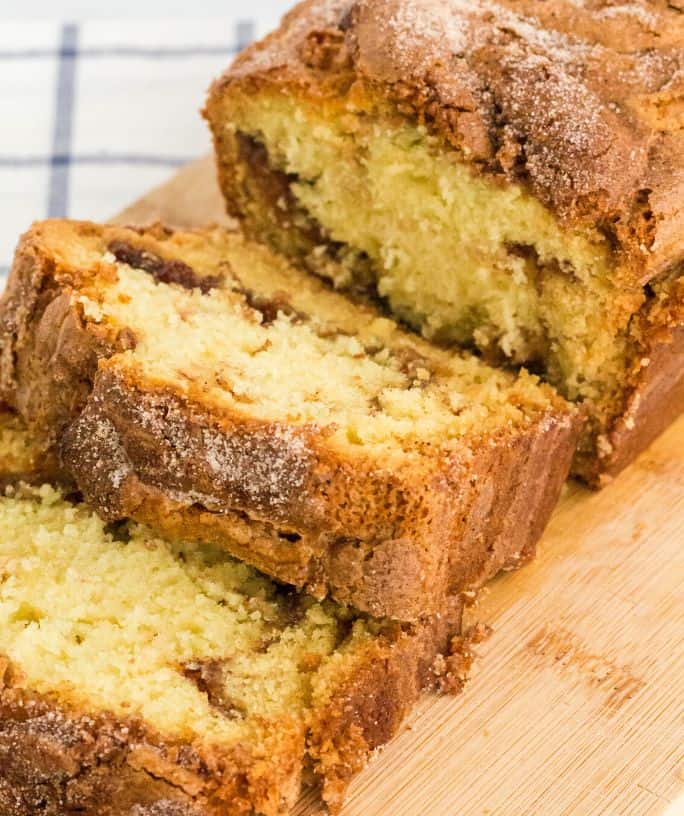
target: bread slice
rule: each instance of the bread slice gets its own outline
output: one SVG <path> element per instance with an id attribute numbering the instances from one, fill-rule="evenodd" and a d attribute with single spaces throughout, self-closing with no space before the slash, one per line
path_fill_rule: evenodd
<path id="1" fill-rule="evenodd" d="M 76 816 L 213 816 L 288 813 L 299 795 L 304 770 L 321 785 L 324 799 L 334 811 L 339 805 L 350 776 L 364 764 L 371 751 L 391 738 L 424 687 L 459 688 L 467 655 L 449 651 L 459 648 L 460 604 L 456 599 L 428 623 L 402 624 L 371 619 L 328 601 L 321 603 L 275 583 L 214 547 L 164 541 L 136 523 L 109 526 L 84 505 L 66 502 L 54 488 L 43 486 L 0 497 L 0 812 L 5 816 Z"/>
<path id="2" fill-rule="evenodd" d="M 581 418 L 551 390 L 526 373 L 515 375 L 492 369 L 473 356 L 447 353 L 405 332 L 370 308 L 355 304 L 239 235 L 219 229 L 174 233 L 165 229 L 137 230 L 75 222 L 51 221 L 36 225 L 21 241 L 2 304 L 1 394 L 60 455 L 62 464 L 86 497 L 108 520 L 134 518 L 168 536 L 216 544 L 278 579 L 382 617 L 411 620 L 439 611 L 450 593 L 474 589 L 500 569 L 518 565 L 530 556 L 566 477 Z"/>
<path id="3" fill-rule="evenodd" d="M 684 107 L 684 18 L 677 4 L 644 0 L 626 4 L 564 0 L 500 0 L 468 3 L 431 0 L 307 0 L 286 16 L 277 32 L 247 49 L 211 90 L 205 111 L 215 140 L 219 176 L 230 214 L 240 218 L 247 232 L 343 287 L 379 293 L 393 313 L 434 341 L 475 347 L 490 360 L 528 365 L 586 410 L 588 418 L 573 470 L 595 485 L 607 482 L 684 409 Z"/>

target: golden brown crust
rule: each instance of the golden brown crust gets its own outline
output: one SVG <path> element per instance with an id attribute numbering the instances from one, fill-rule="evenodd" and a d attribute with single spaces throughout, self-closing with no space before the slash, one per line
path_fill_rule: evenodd
<path id="1" fill-rule="evenodd" d="M 2 659 L 0 668 L 0 810 L 4 816 L 29 816 L 39 812 L 51 816 L 64 816 L 85 812 L 92 816 L 234 816 L 252 814 L 274 815 L 288 813 L 300 791 L 302 766 L 306 761 L 303 731 L 285 722 L 272 724 L 273 745 L 265 744 L 257 757 L 247 746 L 237 746 L 229 751 L 168 741 L 135 720 L 124 721 L 106 712 L 81 711 L 26 689 L 8 661 Z M 373 639 L 354 663 L 354 672 L 339 679 L 331 693 L 312 708 L 307 733 L 307 753 L 322 789 L 322 795 L 333 812 L 340 806 L 349 779 L 365 764 L 372 750 L 388 741 L 399 730 L 401 723 L 423 689 L 436 685 L 434 668 L 438 656 L 446 652 L 460 628 L 462 605 L 454 598 L 439 617 L 410 627 L 392 626 Z"/>
<path id="2" fill-rule="evenodd" d="M 59 270 L 56 259 L 45 248 L 39 234 L 28 233 L 22 240 L 8 283 L 0 301 L 0 397 L 22 416 L 31 418 L 31 427 L 44 431 L 46 450 L 52 448 L 69 418 L 77 414 L 86 400 L 97 365 L 98 358 L 113 351 L 116 338 L 104 336 L 92 325 L 86 326 L 80 314 L 70 304 L 69 289 L 58 280 Z"/>
<path id="3" fill-rule="evenodd" d="M 171 535 L 216 543 L 273 576 L 322 596 L 327 594 L 377 616 L 411 620 L 440 610 L 447 594 L 479 586 L 500 569 L 514 566 L 531 554 L 567 474 L 581 418 L 563 406 L 541 412 L 524 427 L 502 430 L 494 435 L 465 437 L 457 449 L 403 456 L 393 464 L 360 451 L 353 456 L 328 444 L 325 429 L 269 423 L 213 410 L 198 399 L 136 381 L 130 370 L 118 368 L 110 354 L 131 338 L 85 319 L 68 293 L 80 271 L 56 269 L 38 228 L 22 242 L 3 303 L 4 353 L 0 394 L 37 428 L 49 430 L 49 441 L 58 444 L 63 464 L 87 498 L 109 519 L 132 517 Z M 126 230 L 107 228 L 107 236 L 131 237 Z M 145 234 L 149 246 L 160 252 L 152 234 Z M 83 224 L 84 234 L 97 228 Z"/>
<path id="4" fill-rule="evenodd" d="M 354 98 L 385 99 L 397 113 L 419 120 L 465 157 L 479 172 L 525 185 L 563 220 L 598 225 L 621 255 L 620 271 L 643 283 L 683 255 L 684 196 L 684 13 L 677 3 L 653 0 L 617 5 L 607 0 L 522 0 L 480 0 L 468 4 L 457 0 L 306 0 L 285 17 L 278 31 L 247 49 L 211 90 L 206 111 L 217 139 L 220 135 L 223 94 L 265 86 L 333 101 L 353 89 Z"/>
<path id="5" fill-rule="evenodd" d="M 640 453 L 684 411 L 684 277 L 680 277 L 674 286 L 671 295 L 662 302 L 657 300 L 640 314 L 638 326 L 641 339 L 633 364 L 634 369 L 623 412 L 614 421 L 603 441 L 598 460 L 588 463 L 584 476 L 589 482 L 600 485 L 606 484 Z"/>

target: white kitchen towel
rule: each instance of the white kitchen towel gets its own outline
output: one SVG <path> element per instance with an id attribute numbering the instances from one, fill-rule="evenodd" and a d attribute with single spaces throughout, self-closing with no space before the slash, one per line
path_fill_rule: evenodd
<path id="1" fill-rule="evenodd" d="M 104 221 L 147 190 L 163 181 L 178 167 L 210 150 L 208 130 L 199 113 L 210 81 L 220 74 L 243 46 L 275 25 L 280 9 L 276 3 L 271 10 L 259 4 L 259 17 L 252 20 L 248 4 L 228 3 L 227 12 L 235 15 L 226 19 L 101 20 L 77 23 L 0 21 L 0 252 L 0 286 L 9 266 L 18 236 L 35 220 L 50 217 L 70 217 Z"/>

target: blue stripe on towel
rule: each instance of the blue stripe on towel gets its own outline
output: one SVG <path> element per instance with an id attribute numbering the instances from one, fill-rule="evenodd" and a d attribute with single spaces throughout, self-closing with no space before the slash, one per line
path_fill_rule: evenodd
<path id="1" fill-rule="evenodd" d="M 238 53 L 249 45 L 253 41 L 255 34 L 255 25 L 253 21 L 249 20 L 239 20 L 236 24 L 235 29 L 236 53 Z"/>
<path id="2" fill-rule="evenodd" d="M 68 215 L 70 159 L 74 114 L 78 34 L 78 26 L 72 22 L 62 25 L 60 40 L 59 59 L 57 69 L 57 79 L 55 92 L 52 149 L 52 156 L 63 157 L 63 161 L 49 163 L 51 168 L 48 185 L 47 210 L 48 217 L 63 217 Z"/>
<path id="3" fill-rule="evenodd" d="M 154 59 L 172 59 L 202 56 L 233 56 L 253 39 L 254 24 L 249 21 L 238 23 L 238 27 L 245 26 L 244 32 L 234 45 L 162 47 L 128 46 L 115 46 L 87 47 L 78 51 L 67 48 L 62 48 L 57 51 L 53 49 L 35 49 L 0 51 L 0 61 L 5 60 L 50 59 L 56 57 L 103 58 L 127 58 L 134 57 Z"/>
<path id="4" fill-rule="evenodd" d="M 0 168 L 30 168 L 48 165 L 54 167 L 69 165 L 100 165 L 105 166 L 122 164 L 127 165 L 139 165 L 173 167 L 179 167 L 193 160 L 197 156 L 169 156 L 138 154 L 95 153 L 91 154 L 55 154 L 51 156 L 0 156 Z"/>

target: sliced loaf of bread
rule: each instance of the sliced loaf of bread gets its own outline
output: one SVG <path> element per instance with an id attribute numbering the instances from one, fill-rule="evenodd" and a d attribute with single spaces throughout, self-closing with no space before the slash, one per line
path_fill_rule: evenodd
<path id="1" fill-rule="evenodd" d="M 440 610 L 451 593 L 474 589 L 499 570 L 520 564 L 531 555 L 567 474 L 581 420 L 577 411 L 526 372 L 515 374 L 491 368 L 472 355 L 439 350 L 368 307 L 351 301 L 263 248 L 221 228 L 177 233 L 160 227 L 138 230 L 62 220 L 36 224 L 22 239 L 0 309 L 2 351 L 0 396 L 22 415 L 93 505 L 109 520 L 133 518 L 168 536 L 216 544 L 278 579 L 382 617 L 411 621 Z"/>
<path id="2" fill-rule="evenodd" d="M 588 415 L 573 470 L 595 486 L 607 483 L 684 410 L 684 84 L 684 17 L 681 3 L 647 0 L 619 3 L 608 0 L 495 0 L 464 2 L 429 0 L 305 0 L 285 16 L 278 30 L 246 49 L 211 89 L 205 112 L 214 135 L 219 180 L 229 211 L 249 234 L 344 287 L 378 293 L 392 312 L 435 342 L 473 346 L 491 361 L 532 366 L 566 397 L 581 404 Z"/>

